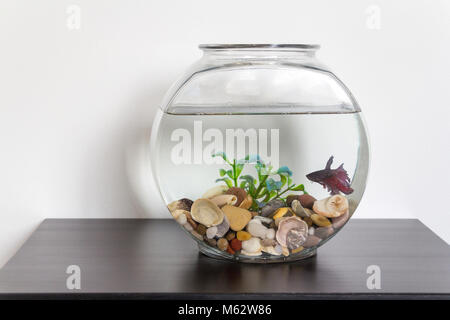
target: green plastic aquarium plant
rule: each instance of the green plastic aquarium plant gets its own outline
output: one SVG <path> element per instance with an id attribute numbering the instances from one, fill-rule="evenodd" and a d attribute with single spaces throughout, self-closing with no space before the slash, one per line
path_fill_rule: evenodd
<path id="1" fill-rule="evenodd" d="M 307 193 L 303 184 L 295 184 L 292 180 L 292 171 L 286 166 L 282 166 L 275 170 L 272 165 L 264 163 L 259 155 L 248 155 L 244 158 L 240 160 L 233 159 L 229 159 L 225 152 L 219 152 L 212 155 L 214 157 L 221 157 L 231 168 L 227 170 L 222 168 L 219 171 L 220 178 L 216 179 L 216 182 L 225 182 L 228 187 L 239 187 L 243 189 L 255 200 L 252 206 L 254 210 L 271 200 L 279 198 L 285 200 L 287 191 L 301 191 L 306 194 Z M 257 174 L 257 179 L 250 174 L 240 176 L 246 164 L 254 164 Z"/>

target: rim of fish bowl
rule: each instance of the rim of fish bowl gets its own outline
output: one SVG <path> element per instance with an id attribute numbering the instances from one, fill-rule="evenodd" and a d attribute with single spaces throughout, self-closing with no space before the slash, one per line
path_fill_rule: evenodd
<path id="1" fill-rule="evenodd" d="M 202 50 L 228 50 L 251 49 L 284 50 L 316 50 L 320 49 L 320 45 L 316 44 L 200 44 L 198 47 Z"/>

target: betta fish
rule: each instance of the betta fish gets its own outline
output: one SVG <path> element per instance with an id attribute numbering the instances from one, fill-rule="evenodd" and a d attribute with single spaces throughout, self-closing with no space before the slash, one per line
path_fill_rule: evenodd
<path id="1" fill-rule="evenodd" d="M 346 171 L 343 167 L 343 162 L 339 167 L 335 169 L 331 169 L 331 165 L 333 161 L 334 156 L 331 156 L 328 161 L 326 165 L 325 169 L 313 172 L 305 176 L 311 181 L 316 182 L 327 188 L 331 195 L 339 194 L 339 190 L 345 194 L 350 194 L 354 191 L 350 186 L 350 179 Z"/>

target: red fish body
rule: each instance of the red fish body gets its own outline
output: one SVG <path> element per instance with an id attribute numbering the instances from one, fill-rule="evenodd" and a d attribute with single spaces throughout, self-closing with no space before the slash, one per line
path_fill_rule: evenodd
<path id="1" fill-rule="evenodd" d="M 331 195 L 338 194 L 341 192 L 345 194 L 350 194 L 354 191 L 350 186 L 350 179 L 347 173 L 342 164 L 336 169 L 331 169 L 331 165 L 333 161 L 334 156 L 331 156 L 328 161 L 326 165 L 325 169 L 313 172 L 305 176 L 311 181 L 316 182 L 320 184 L 325 188 L 327 188 Z"/>

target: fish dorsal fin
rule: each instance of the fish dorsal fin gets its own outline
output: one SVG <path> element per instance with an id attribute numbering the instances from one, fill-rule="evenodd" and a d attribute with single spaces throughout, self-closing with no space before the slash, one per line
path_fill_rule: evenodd
<path id="1" fill-rule="evenodd" d="M 325 169 L 331 169 L 331 165 L 333 162 L 333 160 L 334 156 L 331 156 L 327 162 Z"/>

